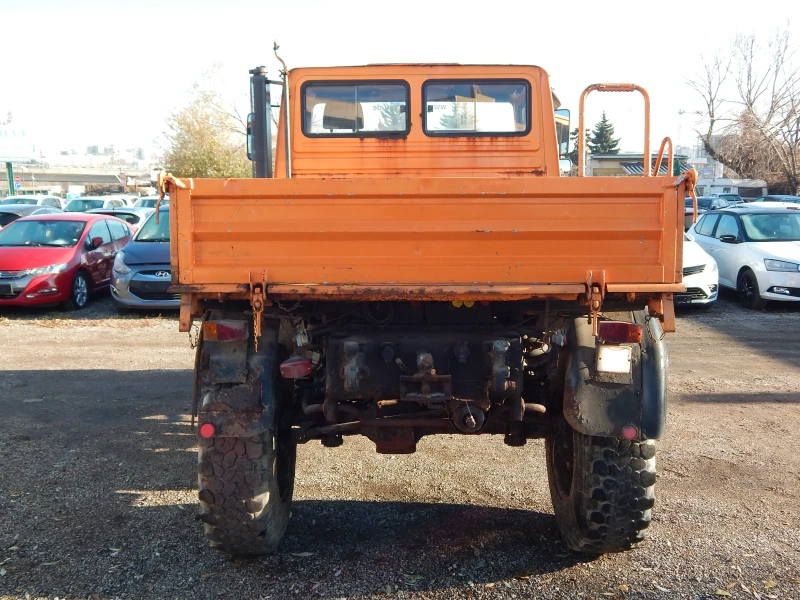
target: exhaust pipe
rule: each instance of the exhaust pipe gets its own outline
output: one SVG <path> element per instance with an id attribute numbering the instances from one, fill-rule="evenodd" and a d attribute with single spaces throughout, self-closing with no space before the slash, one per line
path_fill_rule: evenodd
<path id="1" fill-rule="evenodd" d="M 288 71 L 285 63 L 277 53 L 279 46 L 275 40 L 273 49 L 277 59 L 281 64 L 283 69 L 280 73 L 283 80 L 283 97 L 282 102 L 284 122 L 285 144 L 286 178 L 292 178 L 291 144 L 290 139 L 291 130 L 290 123 L 289 95 L 288 80 Z"/>

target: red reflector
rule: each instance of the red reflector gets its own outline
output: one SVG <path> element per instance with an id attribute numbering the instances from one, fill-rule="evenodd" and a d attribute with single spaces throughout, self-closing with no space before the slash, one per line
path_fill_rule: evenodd
<path id="1" fill-rule="evenodd" d="M 598 322 L 598 338 L 601 343 L 640 343 L 642 338 L 642 326 L 637 324 L 621 322 L 605 321 Z"/>
<path id="2" fill-rule="evenodd" d="M 215 433 L 215 428 L 213 424 L 209 423 L 204 423 L 206 424 L 201 425 L 199 429 L 199 433 L 201 437 L 206 438 L 211 438 Z"/>
<path id="3" fill-rule="evenodd" d="M 632 425 L 627 425 L 623 427 L 622 432 L 623 437 L 628 440 L 631 440 L 636 438 L 638 434 L 638 431 L 636 427 Z"/>
<path id="4" fill-rule="evenodd" d="M 209 341 L 241 341 L 247 339 L 247 325 L 246 321 L 230 320 L 222 321 L 207 321 L 203 323 L 203 339 Z"/>
<path id="5" fill-rule="evenodd" d="M 312 371 L 312 365 L 309 359 L 301 357 L 291 357 L 280 364 L 280 373 L 283 378 L 292 379 L 299 379 L 311 375 Z"/>

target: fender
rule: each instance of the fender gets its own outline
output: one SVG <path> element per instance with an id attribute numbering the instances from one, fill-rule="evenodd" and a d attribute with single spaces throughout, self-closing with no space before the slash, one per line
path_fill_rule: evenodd
<path id="1" fill-rule="evenodd" d="M 663 434 L 666 418 L 666 385 L 668 361 L 660 324 L 656 318 L 647 320 L 643 312 L 605 313 L 606 317 L 615 320 L 638 323 L 643 326 L 642 343 L 633 346 L 631 374 L 600 373 L 596 371 L 596 343 L 586 316 L 575 319 L 568 335 L 568 350 L 563 405 L 564 418 L 576 430 L 587 435 L 623 438 L 622 428 L 628 425 L 636 426 L 638 433 L 637 439 L 657 439 Z"/>
<path id="2" fill-rule="evenodd" d="M 277 373 L 278 327 L 263 326 L 258 349 L 255 353 L 252 337 L 249 333 L 243 341 L 217 341 L 199 340 L 197 374 L 199 392 L 194 400 L 199 406 L 198 414 L 199 426 L 210 422 L 214 427 L 214 437 L 252 437 L 267 430 L 273 425 L 276 398 L 275 381 Z"/>

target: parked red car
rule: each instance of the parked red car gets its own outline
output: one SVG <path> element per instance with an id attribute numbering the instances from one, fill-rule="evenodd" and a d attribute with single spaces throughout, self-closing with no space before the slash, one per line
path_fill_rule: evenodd
<path id="1" fill-rule="evenodd" d="M 131 230 L 127 223 L 114 217 L 81 213 L 64 213 L 20 218 L 0 230 L 0 307 L 7 305 L 30 305 L 63 303 L 69 308 L 82 309 L 87 303 L 91 294 L 109 286 L 115 254 L 130 240 Z"/>

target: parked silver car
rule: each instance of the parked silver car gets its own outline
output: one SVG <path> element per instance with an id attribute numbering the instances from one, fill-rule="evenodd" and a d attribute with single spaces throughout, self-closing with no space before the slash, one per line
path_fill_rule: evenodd
<path id="1" fill-rule="evenodd" d="M 120 313 L 133 309 L 178 309 L 180 305 L 180 295 L 168 292 L 171 284 L 170 243 L 170 229 L 169 206 L 161 206 L 159 223 L 156 223 L 155 213 L 151 214 L 131 240 L 117 255 L 114 262 L 112 277 L 111 294 L 115 306 Z"/>
<path id="2" fill-rule="evenodd" d="M 19 204 L 2 204 L 0 207 L 0 229 L 14 221 L 22 217 L 37 215 L 61 213 L 60 209 L 41 205 Z"/>

